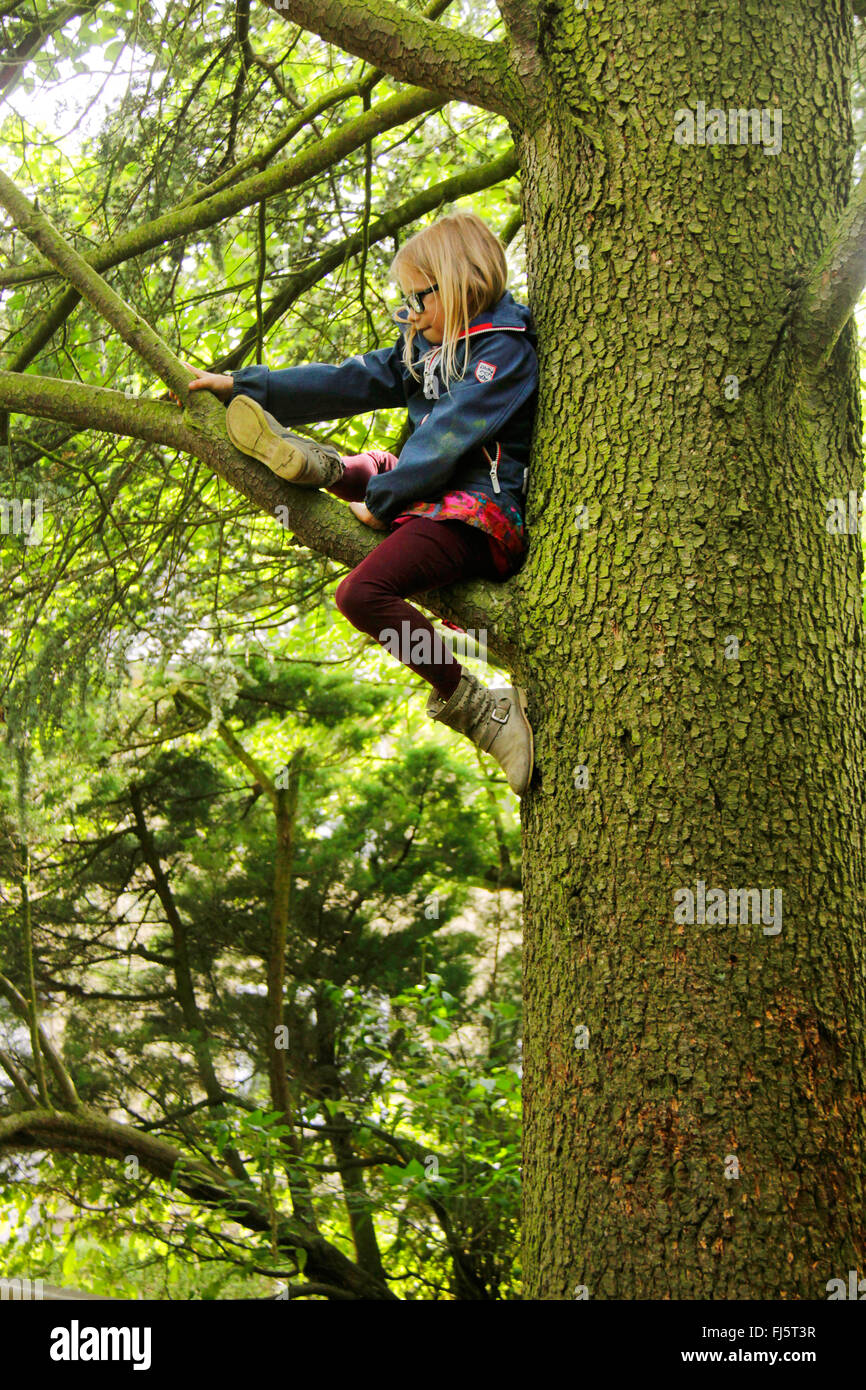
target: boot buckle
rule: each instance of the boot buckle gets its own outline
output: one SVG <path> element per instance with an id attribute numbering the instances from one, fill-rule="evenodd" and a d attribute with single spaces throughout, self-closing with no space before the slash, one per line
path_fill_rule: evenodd
<path id="1" fill-rule="evenodd" d="M 501 724 L 505 724 L 509 718 L 510 712 L 510 705 L 506 704 L 504 706 L 504 712 L 501 714 L 497 712 L 497 706 L 492 710 L 490 716 L 491 720 Z"/>

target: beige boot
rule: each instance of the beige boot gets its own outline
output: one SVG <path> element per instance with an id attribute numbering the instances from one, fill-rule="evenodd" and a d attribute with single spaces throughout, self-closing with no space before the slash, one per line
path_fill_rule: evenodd
<path id="1" fill-rule="evenodd" d="M 519 796 L 523 795 L 531 779 L 534 762 L 534 746 L 532 730 L 526 714 L 527 703 L 525 692 L 520 688 L 509 687 L 489 689 L 464 669 L 458 686 L 447 702 L 433 692 L 428 700 L 426 712 L 430 717 L 467 736 L 478 747 L 492 756 L 504 770 L 511 789 Z"/>
<path id="2" fill-rule="evenodd" d="M 260 460 L 278 476 L 297 485 L 313 487 L 330 487 L 342 477 L 344 468 L 339 452 L 331 446 L 321 445 L 289 431 L 249 396 L 238 395 L 230 403 L 226 412 L 226 427 L 231 442 L 242 452 Z"/>

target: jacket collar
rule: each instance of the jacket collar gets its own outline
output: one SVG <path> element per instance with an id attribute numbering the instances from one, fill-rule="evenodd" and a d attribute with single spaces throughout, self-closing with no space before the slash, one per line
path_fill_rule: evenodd
<path id="1" fill-rule="evenodd" d="M 532 316 L 528 308 L 516 301 L 510 291 L 506 291 L 497 303 L 470 321 L 470 333 L 475 329 L 513 329 L 533 332 Z"/>

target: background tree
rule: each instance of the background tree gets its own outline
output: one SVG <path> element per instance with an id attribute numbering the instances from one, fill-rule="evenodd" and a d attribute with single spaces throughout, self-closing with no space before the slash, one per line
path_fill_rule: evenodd
<path id="1" fill-rule="evenodd" d="M 42 1052 L 44 1085 L 19 1027 L 27 1002 L 12 980 L 30 978 L 14 853 L 2 878 L 0 1062 L 12 1084 L 0 1130 L 14 1147 L 104 1158 L 6 1169 L 13 1184 L 5 1214 L 19 1238 L 12 1264 L 95 1291 L 203 1296 L 267 1296 L 278 1277 L 292 1297 L 514 1298 L 517 1285 L 516 1009 L 513 1004 L 512 893 L 496 891 L 511 868 L 515 836 L 501 815 L 497 790 L 442 749 L 400 736 L 393 757 L 374 756 L 396 696 L 387 685 L 357 684 L 346 668 L 253 657 L 237 666 L 232 718 L 208 717 L 208 670 L 188 663 L 181 678 L 142 679 L 122 697 L 122 722 L 102 735 L 112 757 L 95 757 L 93 727 L 82 728 L 79 758 L 34 760 L 30 781 L 44 826 L 31 825 L 29 909 L 39 930 L 34 992 L 55 1004 Z M 472 898 L 479 931 L 460 930 L 455 919 Z M 477 963 L 493 946 L 493 974 L 476 981 Z M 58 1217 L 72 1217 L 67 1241 L 54 1238 Z"/>
<path id="2" fill-rule="evenodd" d="M 404 168 L 374 218 L 372 142 L 426 113 L 479 108 L 495 142 L 507 125 L 515 151 L 414 203 L 404 225 L 519 168 L 530 300 L 538 323 L 542 379 L 529 502 L 530 560 L 508 585 L 470 585 L 429 598 L 433 612 L 488 631 L 491 650 L 530 691 L 539 770 L 523 809 L 526 972 L 524 1261 L 530 1297 L 822 1297 L 827 1280 L 863 1263 L 863 936 L 862 557 L 855 527 L 834 525 L 834 500 L 861 495 L 860 421 L 853 311 L 865 279 L 862 183 L 852 191 L 852 11 L 797 3 L 783 13 L 700 12 L 676 2 L 651 9 L 499 1 L 506 29 L 485 32 L 487 11 L 473 13 L 472 31 L 387 0 L 274 0 L 272 17 L 239 6 L 232 32 L 209 38 L 170 8 L 144 39 L 197 77 L 169 113 L 171 82 L 160 89 L 158 153 L 74 181 L 75 213 L 55 159 L 0 179 L 0 198 L 10 217 L 7 311 L 20 315 L 0 398 L 8 410 L 185 452 L 268 513 L 285 505 L 288 529 L 312 551 L 353 563 L 373 545 L 332 498 L 297 495 L 228 447 L 217 402 L 200 398 L 184 412 L 70 379 L 68 318 L 82 298 L 81 333 L 113 330 L 161 383 L 183 392 L 182 336 L 172 315 L 185 250 L 216 241 L 220 287 L 244 285 L 246 340 L 213 348 L 214 366 L 261 354 L 272 313 L 300 318 L 297 296 L 263 303 L 273 201 L 326 175 L 332 226 L 342 172 L 362 161 L 364 226 L 344 239 L 340 258 L 357 251 L 359 280 L 371 285 L 381 219 L 406 215 Z M 341 75 L 338 116 L 320 136 L 306 119 L 237 144 L 260 77 L 294 104 L 277 58 L 306 42 L 295 25 L 378 68 Z M 740 889 L 782 895 L 782 932 L 726 916 Z M 678 894 L 719 888 L 726 915 L 710 925 L 676 920 Z M 195 120 L 194 106 L 211 74 L 221 87 L 218 149 Z M 720 107 L 711 141 L 681 142 L 684 110 L 701 116 Z M 293 282 L 307 292 L 329 271 L 320 255 Z M 762 111 L 782 122 L 777 152 L 760 135 Z M 238 220 L 245 214 L 256 270 L 245 272 Z M 369 98 L 381 71 L 410 86 Z M 378 320 L 364 288 L 359 305 L 372 345 Z M 137 92 L 144 143 L 155 90 Z M 28 468 L 27 433 L 12 446 L 14 469 Z M 171 180 L 201 161 L 198 187 Z M 67 287 L 49 298 L 52 271 Z M 45 32 L 45 53 L 63 40 Z"/>

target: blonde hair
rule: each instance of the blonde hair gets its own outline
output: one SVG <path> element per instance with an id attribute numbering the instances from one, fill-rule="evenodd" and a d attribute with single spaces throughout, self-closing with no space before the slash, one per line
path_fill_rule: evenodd
<path id="1" fill-rule="evenodd" d="M 444 310 L 444 328 L 440 369 L 442 378 L 447 388 L 452 378 L 462 379 L 468 362 L 468 332 L 470 320 L 497 302 L 505 292 L 508 270 L 504 249 L 501 242 L 475 212 L 447 214 L 414 235 L 399 250 L 391 263 L 390 274 L 399 284 L 402 272 L 413 270 L 426 279 L 429 285 L 436 284 Z M 421 379 L 412 364 L 413 343 L 418 331 L 412 324 L 408 324 L 403 350 L 404 363 L 416 381 Z M 457 370 L 457 347 L 461 340 L 465 345 L 461 370 Z"/>

